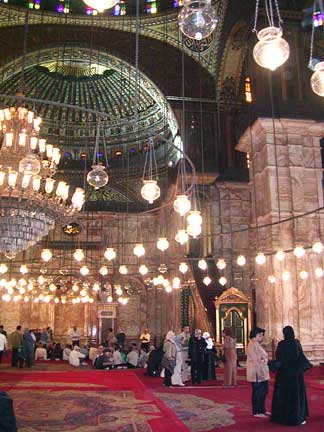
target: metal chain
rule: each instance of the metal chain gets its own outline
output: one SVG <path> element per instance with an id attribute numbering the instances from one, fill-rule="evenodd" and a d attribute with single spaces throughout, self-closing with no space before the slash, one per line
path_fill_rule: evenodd
<path id="1" fill-rule="evenodd" d="M 252 30 L 252 32 L 257 33 L 257 27 L 256 29 L 257 25 L 258 16 L 259 6 L 259 0 L 256 0 L 255 16 L 254 21 L 254 26 Z"/>
<path id="2" fill-rule="evenodd" d="M 313 70 L 313 66 L 312 64 L 314 47 L 314 43 L 315 29 L 314 20 L 312 20 L 312 28 L 311 37 L 310 50 L 310 54 L 308 66 L 309 69 Z M 317 0 L 315 0 L 313 4 L 313 16 L 315 11 L 317 3 Z"/>

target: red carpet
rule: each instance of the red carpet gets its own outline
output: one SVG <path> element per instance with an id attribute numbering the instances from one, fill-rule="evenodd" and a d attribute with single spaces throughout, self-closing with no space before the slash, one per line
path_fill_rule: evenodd
<path id="1" fill-rule="evenodd" d="M 308 398 L 311 413 L 306 425 L 290 428 L 270 423 L 268 419 L 256 419 L 251 416 L 250 385 L 243 381 L 244 370 L 239 372 L 242 377 L 237 387 L 224 388 L 221 381 L 211 382 L 207 385 L 165 388 L 160 378 L 151 378 L 143 375 L 143 370 L 102 371 L 84 370 L 53 371 L 50 366 L 48 371 L 19 370 L 8 368 L 0 370 L 0 388 L 7 391 L 13 397 L 20 432 L 168 432 L 213 432 L 265 432 L 272 431 L 281 432 L 294 429 L 310 432 L 324 432 L 324 385 L 319 383 L 323 378 L 322 369 L 316 368 L 306 375 Z M 268 398 L 268 409 L 270 409 L 271 393 Z M 217 370 L 219 378 L 222 372 Z"/>

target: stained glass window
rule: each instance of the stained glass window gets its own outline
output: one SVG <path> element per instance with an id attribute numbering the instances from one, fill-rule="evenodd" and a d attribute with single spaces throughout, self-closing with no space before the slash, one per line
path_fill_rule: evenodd
<path id="1" fill-rule="evenodd" d="M 245 101 L 249 103 L 253 102 L 252 101 L 252 95 L 251 82 L 250 77 L 246 77 L 245 82 Z"/>

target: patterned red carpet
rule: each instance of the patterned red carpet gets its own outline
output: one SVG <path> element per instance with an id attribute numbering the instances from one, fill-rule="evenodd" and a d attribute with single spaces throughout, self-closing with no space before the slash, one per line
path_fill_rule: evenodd
<path id="1" fill-rule="evenodd" d="M 7 367 L 0 369 L 0 387 L 13 397 L 19 432 L 178 432 L 205 432 L 209 431 L 226 432 L 250 432 L 287 431 L 293 429 L 273 424 L 266 419 L 256 419 L 251 416 L 250 397 L 250 386 L 242 380 L 236 388 L 222 388 L 221 380 L 201 386 L 188 386 L 184 388 L 164 388 L 160 378 L 149 378 L 143 375 L 143 370 L 129 371 L 96 371 L 88 369 L 76 370 L 72 368 L 62 370 L 61 365 L 57 365 L 59 370 L 53 371 L 55 367 L 52 362 L 41 370 L 17 370 Z M 319 383 L 323 378 L 318 371 L 312 371 L 308 379 L 308 398 L 310 406 L 310 417 L 306 425 L 295 427 L 296 431 L 301 430 L 309 432 L 324 432 L 324 387 Z"/>

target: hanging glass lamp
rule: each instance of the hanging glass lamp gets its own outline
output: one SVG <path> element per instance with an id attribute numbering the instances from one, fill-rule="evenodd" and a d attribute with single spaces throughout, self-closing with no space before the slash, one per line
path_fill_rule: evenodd
<path id="1" fill-rule="evenodd" d="M 211 0 L 185 0 L 184 5 L 180 12 L 178 16 L 178 24 L 181 31 L 184 35 L 192 39 L 200 40 L 206 38 L 213 32 L 216 27 L 218 20 L 214 9 L 211 5 Z"/>
<path id="2" fill-rule="evenodd" d="M 282 32 L 281 28 L 271 26 L 260 30 L 257 34 L 259 41 L 255 46 L 253 51 L 253 55 L 256 63 L 262 67 L 273 71 L 285 63 L 289 57 L 290 51 L 289 45 L 286 40 L 282 38 Z"/>

